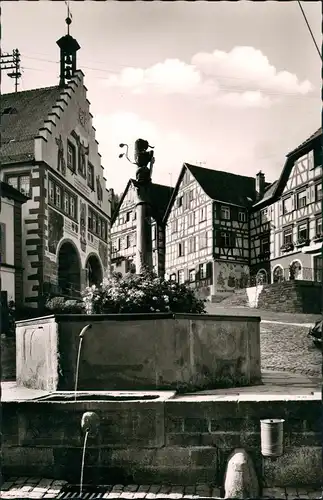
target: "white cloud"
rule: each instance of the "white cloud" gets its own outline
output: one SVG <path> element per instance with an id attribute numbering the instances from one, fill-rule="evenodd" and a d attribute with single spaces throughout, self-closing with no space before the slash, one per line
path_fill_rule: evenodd
<path id="1" fill-rule="evenodd" d="M 135 113 L 127 112 L 118 112 L 110 115 L 95 115 L 93 120 L 96 131 L 96 136 L 99 143 L 99 151 L 104 159 L 105 174 L 108 188 L 113 186 L 118 193 L 122 192 L 128 180 L 135 175 L 136 167 L 124 159 L 119 159 L 119 155 L 122 151 L 119 147 L 120 142 L 129 144 L 129 158 L 133 160 L 133 148 L 135 140 L 140 137 L 147 140 L 155 149 L 156 162 L 154 166 L 153 181 L 163 184 L 175 183 L 182 165 L 186 161 L 195 163 L 197 156 L 194 141 L 190 141 L 177 129 L 165 130 L 158 129 L 153 123 L 142 118 Z"/>
<path id="2" fill-rule="evenodd" d="M 222 106 L 227 106 L 239 108 L 268 108 L 275 100 L 275 98 L 266 95 L 259 91 L 247 91 L 239 93 L 231 92 L 227 92 L 219 94 L 214 101 L 217 105 Z"/>
<path id="3" fill-rule="evenodd" d="M 306 94 L 313 89 L 311 83 L 307 80 L 300 82 L 295 74 L 285 71 L 279 71 L 271 64 L 266 56 L 261 51 L 251 47 L 244 46 L 235 47 L 229 52 L 216 50 L 212 53 L 198 53 L 192 57 L 192 63 L 205 75 L 220 81 L 227 80 L 224 85 L 247 87 L 252 87 L 252 90 L 264 90 L 269 92 Z"/>
<path id="4" fill-rule="evenodd" d="M 119 75 L 112 75 L 107 81 L 108 85 L 115 86 L 115 85 L 127 88 L 131 88 L 136 93 L 141 93 L 150 88 L 163 93 L 189 93 L 195 90 L 201 83 L 201 74 L 195 67 L 177 59 L 168 59 L 161 63 L 158 63 L 146 69 L 136 68 L 124 68 Z"/>
<path id="5" fill-rule="evenodd" d="M 118 74 L 113 75 L 106 80 L 106 85 L 121 87 L 137 94 L 152 92 L 166 94 L 178 94 L 195 96 L 207 96 L 215 104 L 237 107 L 267 107 L 287 94 L 294 94 L 305 95 L 314 89 L 308 80 L 300 81 L 296 75 L 286 71 L 278 71 L 261 51 L 254 47 L 235 47 L 229 52 L 216 50 L 211 53 L 198 53 L 193 56 L 190 65 L 178 59 L 168 59 L 145 69 L 139 68 L 125 68 Z"/>
<path id="6" fill-rule="evenodd" d="M 139 136 L 149 137 L 149 140 L 152 144 L 158 134 L 155 125 L 151 122 L 140 118 L 137 114 L 130 112 L 118 112 L 108 115 L 102 115 L 98 114 L 93 118 L 94 122 L 94 125 L 97 129 L 98 140 L 100 144 L 103 142 L 109 144 L 113 141 L 117 141 L 117 145 L 123 142 L 133 143 Z"/>

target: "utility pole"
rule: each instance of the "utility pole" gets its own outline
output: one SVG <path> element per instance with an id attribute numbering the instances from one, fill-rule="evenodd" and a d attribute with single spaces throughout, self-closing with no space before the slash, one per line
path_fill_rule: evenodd
<path id="1" fill-rule="evenodd" d="M 14 49 L 11 54 L 6 53 L 0 55 L 0 67 L 1 71 L 5 70 L 8 71 L 12 70 L 11 72 L 7 72 L 7 76 L 15 79 L 15 92 L 19 91 L 18 90 L 19 80 L 21 78 L 20 65 L 20 53 L 18 49 Z"/>

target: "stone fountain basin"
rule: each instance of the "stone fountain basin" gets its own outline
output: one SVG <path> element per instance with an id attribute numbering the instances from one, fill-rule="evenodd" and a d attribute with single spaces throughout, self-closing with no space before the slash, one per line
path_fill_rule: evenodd
<path id="1" fill-rule="evenodd" d="M 132 402 L 155 401 L 164 401 L 173 397 L 177 393 L 174 391 L 165 391 L 161 392 L 153 391 L 146 392 L 140 391 L 133 392 L 119 391 L 111 391 L 107 392 L 103 391 L 77 391 L 75 398 L 75 392 L 69 391 L 61 391 L 37 398 L 33 401 L 38 402 L 51 402 L 72 403 L 79 402 L 77 403 L 86 402 Z"/>
<path id="2" fill-rule="evenodd" d="M 77 391 L 77 397 L 89 396 L 94 399 L 73 401 L 74 392 L 53 392 L 33 400 L 9 400 L 1 403 L 2 458 L 1 469 L 2 475 L 56 478 L 65 478 L 74 485 L 79 482 L 84 439 L 84 431 L 80 425 L 85 412 L 95 412 L 99 418 L 99 433 L 95 436 L 89 436 L 87 443 L 86 467 L 89 474 L 101 476 L 95 484 L 107 484 L 107 478 L 114 478 L 120 484 L 170 484 L 188 485 L 208 483 L 218 485 L 224 484 L 225 463 L 234 448 L 245 448 L 252 456 L 264 485 L 268 487 L 317 484 L 321 477 L 322 461 L 321 419 L 322 407 L 320 395 L 295 395 L 272 389 L 266 385 L 261 393 L 257 389 L 253 392 L 237 390 L 241 394 L 221 392 L 198 394 L 176 395 L 171 391 Z M 260 439 L 260 419 L 284 417 L 284 455 L 275 462 L 261 456 Z M 135 400 L 99 400 L 100 395 L 107 397 L 134 396 Z M 158 399 L 142 399 L 144 395 L 158 396 Z"/>
<path id="3" fill-rule="evenodd" d="M 170 391 L 191 392 L 217 388 L 250 386 L 261 383 L 260 359 L 260 317 L 231 316 L 160 313 L 146 314 L 92 315 L 55 315 L 16 322 L 17 372 L 17 385 L 49 392 L 73 391 L 77 380 L 77 390 L 91 393 L 97 391 Z M 79 369 L 77 378 L 77 359 L 80 343 L 80 333 L 87 324 L 93 326 L 85 332 L 81 347 Z"/>

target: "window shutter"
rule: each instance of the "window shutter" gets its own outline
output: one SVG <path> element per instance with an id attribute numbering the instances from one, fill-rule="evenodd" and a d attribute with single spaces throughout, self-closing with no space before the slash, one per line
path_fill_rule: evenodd
<path id="1" fill-rule="evenodd" d="M 322 165 L 323 155 L 323 149 L 321 145 L 320 145 L 314 149 L 314 166 L 318 166 Z"/>
<path id="2" fill-rule="evenodd" d="M 212 262 L 208 262 L 207 264 L 206 275 L 207 278 L 211 278 L 212 276 Z"/>
<path id="3" fill-rule="evenodd" d="M 237 207 L 232 207 L 234 206 L 230 207 L 230 216 L 231 220 L 238 220 L 238 211 L 239 211 Z"/>
<path id="4" fill-rule="evenodd" d="M 0 223 L 0 261 L 1 263 L 5 263 L 6 261 L 6 233 L 5 228 L 6 230 L 6 226 L 4 223 Z"/>
<path id="5" fill-rule="evenodd" d="M 297 204 L 298 206 L 297 201 L 297 194 L 296 194 L 293 196 L 294 200 L 294 209 L 297 209 L 298 208 Z"/>
<path id="6" fill-rule="evenodd" d="M 220 230 L 216 230 L 216 246 L 219 247 L 221 246 L 221 241 Z"/>
<path id="7" fill-rule="evenodd" d="M 188 192 L 185 192 L 183 196 L 183 204 L 184 210 L 186 210 L 188 206 Z"/>
<path id="8" fill-rule="evenodd" d="M 8 333 L 9 329 L 9 317 L 8 300 L 8 296 L 7 291 L 1 291 L 1 309 L 0 307 L 1 313 L 1 320 L 0 329 L 1 333 Z"/>

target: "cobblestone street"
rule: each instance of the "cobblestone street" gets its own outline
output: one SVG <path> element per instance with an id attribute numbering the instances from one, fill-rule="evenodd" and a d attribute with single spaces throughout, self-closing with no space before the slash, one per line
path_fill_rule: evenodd
<path id="1" fill-rule="evenodd" d="M 261 323 L 261 361 L 262 369 L 268 370 L 287 371 L 315 377 L 320 377 L 322 372 L 322 354 L 320 350 L 314 346 L 312 339 L 307 336 L 309 328 L 304 326 L 297 326 L 285 324 L 271 323 Z"/>
<path id="2" fill-rule="evenodd" d="M 58 499 L 62 500 L 76 498 L 80 498 L 86 500 L 90 500 L 98 498 L 111 500 L 118 499 L 131 499 L 135 500 L 144 499 L 148 500 L 161 499 L 169 500 L 194 499 L 199 500 L 207 498 L 220 499 L 220 489 L 209 485 L 187 486 L 155 485 L 109 485 L 101 486 L 98 493 L 89 492 L 85 487 L 81 497 L 75 488 L 69 488 L 66 481 L 62 481 L 50 479 L 32 478 L 19 478 L 11 477 L 1 486 L 1 499 L 25 498 L 40 499 Z M 322 497 L 321 491 L 310 488 L 302 487 L 304 488 L 268 488 L 264 489 L 262 498 L 267 499 L 318 499 Z"/>

